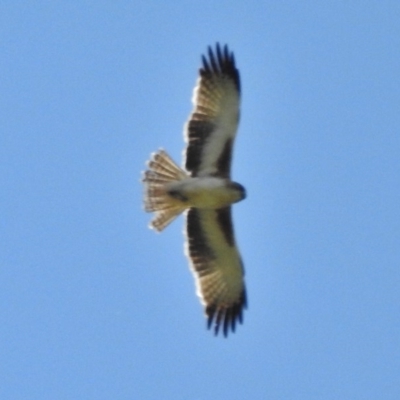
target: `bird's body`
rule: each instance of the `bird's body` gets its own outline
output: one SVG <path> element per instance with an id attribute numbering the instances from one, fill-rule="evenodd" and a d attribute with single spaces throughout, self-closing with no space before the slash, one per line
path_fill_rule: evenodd
<path id="1" fill-rule="evenodd" d="M 239 73 L 235 66 L 233 54 L 229 52 L 226 45 L 222 50 L 217 43 L 215 54 L 209 47 L 208 58 L 203 57 L 203 65 L 198 83 L 195 88 L 193 100 L 195 107 L 185 128 L 186 147 L 185 168 L 180 168 L 163 149 L 153 154 L 148 164 L 149 169 L 144 173 L 145 193 L 145 210 L 156 214 L 150 226 L 160 232 L 182 212 L 186 213 L 186 250 L 197 285 L 197 292 L 203 303 L 208 319 L 208 327 L 214 326 L 216 335 L 222 327 L 225 337 L 230 329 L 234 332 L 236 321 L 242 322 L 242 313 L 247 303 L 243 276 L 244 272 L 240 255 L 235 242 L 231 214 L 231 205 L 245 198 L 246 194 L 244 187 L 230 179 L 230 173 L 233 145 L 239 120 L 240 86 Z"/>
<path id="2" fill-rule="evenodd" d="M 188 207 L 192 207 L 204 209 L 216 209 L 228 206 L 243 199 L 245 196 L 244 188 L 240 185 L 226 179 L 215 177 L 189 177 L 184 180 L 170 183 L 166 187 L 167 194 L 176 199 L 181 200 L 182 204 Z"/>

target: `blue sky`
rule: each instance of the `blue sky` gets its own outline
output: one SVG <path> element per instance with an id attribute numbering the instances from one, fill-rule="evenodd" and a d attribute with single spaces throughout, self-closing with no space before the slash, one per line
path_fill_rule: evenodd
<path id="1" fill-rule="evenodd" d="M 2 1 L 0 7 L 0 186 L 0 395 L 1 399 L 108 399 L 252 399 L 331 400 L 398 399 L 400 395 L 400 213 L 400 107 L 400 3 L 396 1 L 199 1 L 168 2 L 92 1 Z M 142 211 L 141 173 L 151 152 L 164 146 L 179 163 L 183 147 L 182 128 L 192 107 L 190 101 L 202 53 L 217 41 L 228 44 L 235 54 L 243 86 L 242 116 L 234 154 L 233 177 L 247 188 L 248 198 L 234 207 L 235 234 L 245 263 L 249 303 L 244 322 L 230 338 L 214 337 L 207 328 L 183 251 L 182 217 L 160 235 L 146 228 L 151 217 Z"/>

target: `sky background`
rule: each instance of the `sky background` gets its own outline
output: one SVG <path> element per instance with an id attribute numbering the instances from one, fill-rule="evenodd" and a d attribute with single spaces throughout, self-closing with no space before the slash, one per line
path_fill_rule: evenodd
<path id="1" fill-rule="evenodd" d="M 1 1 L 0 11 L 0 398 L 7 400 L 153 399 L 190 400 L 228 399 L 317 400 L 396 400 L 400 398 L 400 22 L 399 1 L 177 1 L 172 2 L 152 1 Z M 160 235 L 146 227 L 151 217 L 143 212 L 140 177 L 150 153 L 162 146 L 180 163 L 183 146 L 183 125 L 192 109 L 191 98 L 202 54 L 217 41 L 228 44 L 235 54 L 243 89 L 241 122 L 234 152 L 233 178 L 247 187 L 248 199 L 234 206 L 235 235 L 245 264 L 249 306 L 237 331 L 226 339 L 212 336 L 206 325 L 183 250 L 183 218 L 179 218 Z"/>

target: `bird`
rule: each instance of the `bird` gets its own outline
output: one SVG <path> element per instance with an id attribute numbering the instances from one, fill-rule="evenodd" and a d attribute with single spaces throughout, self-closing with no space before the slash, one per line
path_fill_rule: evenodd
<path id="1" fill-rule="evenodd" d="M 217 336 L 221 331 L 224 337 L 235 330 L 237 323 L 243 323 L 243 313 L 247 305 L 247 297 L 244 279 L 244 269 L 241 256 L 235 240 L 232 218 L 232 205 L 246 198 L 246 190 L 242 185 L 231 180 L 231 167 L 233 146 L 238 127 L 240 114 L 240 98 L 241 88 L 239 71 L 236 67 L 234 55 L 227 46 L 216 43 L 215 48 L 209 46 L 206 55 L 202 55 L 202 62 L 192 99 L 194 107 L 184 128 L 185 148 L 183 154 L 183 168 L 179 167 L 163 148 L 151 154 L 142 178 L 144 186 L 144 210 L 155 214 L 149 226 L 156 231 L 160 232 L 180 214 L 185 214 L 185 252 L 195 279 L 196 291 L 204 308 L 208 329 L 212 329 Z"/>

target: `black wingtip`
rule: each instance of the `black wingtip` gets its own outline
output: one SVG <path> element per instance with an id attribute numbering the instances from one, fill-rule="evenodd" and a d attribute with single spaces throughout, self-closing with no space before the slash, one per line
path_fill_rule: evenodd
<path id="1" fill-rule="evenodd" d="M 215 47 L 208 46 L 207 51 L 207 56 L 205 55 L 202 56 L 202 67 L 200 70 L 200 75 L 210 76 L 214 75 L 218 76 L 222 76 L 224 75 L 232 79 L 237 87 L 238 91 L 240 91 L 240 81 L 239 72 L 235 65 L 235 58 L 233 52 L 230 51 L 227 44 L 222 46 L 219 42 L 216 42 Z"/>
<path id="2" fill-rule="evenodd" d="M 218 306 L 214 304 L 212 305 L 208 305 L 205 310 L 207 318 L 207 329 L 213 329 L 215 337 L 219 335 L 220 330 L 226 339 L 230 332 L 234 333 L 236 328 L 236 324 L 237 322 L 241 324 L 243 323 L 243 311 L 247 306 L 247 297 L 246 292 L 244 289 L 239 300 L 229 307 L 222 307 L 218 308 Z"/>

